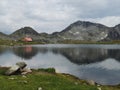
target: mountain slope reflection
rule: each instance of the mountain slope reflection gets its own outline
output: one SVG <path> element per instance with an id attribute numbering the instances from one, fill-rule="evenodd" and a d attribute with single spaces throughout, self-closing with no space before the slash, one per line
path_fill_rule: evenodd
<path id="1" fill-rule="evenodd" d="M 27 46 L 23 47 L 21 47 L 13 48 L 13 50 L 14 54 L 22 58 L 27 59 L 27 60 L 32 58 L 33 57 L 37 54 L 40 53 L 44 54 L 49 53 L 59 54 L 65 57 L 70 61 L 76 64 L 86 64 L 99 62 L 104 60 L 108 58 L 113 58 L 119 61 L 120 59 L 120 50 L 118 49 L 112 49 L 96 48 L 83 48 L 77 47 L 71 48 L 73 47 L 69 48 L 63 48 L 43 47 Z"/>
<path id="2" fill-rule="evenodd" d="M 62 48 L 60 49 L 54 49 L 52 50 L 55 54 L 56 52 L 60 54 L 61 54 L 67 58 L 69 60 L 74 63 L 79 64 L 87 64 L 101 61 L 105 59 L 105 57 L 106 59 L 108 54 L 107 50 L 103 49 L 99 49 L 85 48 Z"/>
<path id="3" fill-rule="evenodd" d="M 26 47 L 21 47 L 13 48 L 13 50 L 14 54 L 20 57 L 25 59 L 26 60 L 30 59 L 35 56 L 38 52 L 38 49 L 34 47 L 34 48 L 31 46 L 24 46 Z"/>
<path id="4" fill-rule="evenodd" d="M 1 55 L 6 52 L 6 50 L 9 48 L 4 47 L 0 47 L 0 55 Z"/>

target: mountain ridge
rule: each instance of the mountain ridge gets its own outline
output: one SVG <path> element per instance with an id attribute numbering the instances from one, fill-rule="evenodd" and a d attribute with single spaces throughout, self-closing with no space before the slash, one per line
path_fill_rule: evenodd
<path id="1" fill-rule="evenodd" d="M 72 40 L 89 41 L 100 41 L 109 40 L 107 41 L 114 40 L 120 40 L 120 24 L 116 25 L 113 27 L 109 27 L 105 25 L 99 23 L 95 23 L 88 21 L 79 21 L 81 20 L 77 21 L 71 24 L 67 27 L 61 31 L 59 32 L 53 32 L 52 34 L 44 33 L 38 33 L 37 31 L 30 27 L 25 27 L 17 30 L 9 35 L 6 35 L 6 34 L 2 36 L 2 34 L 0 34 L 0 38 L 2 37 L 5 36 L 12 38 L 17 39 L 17 40 L 26 36 L 32 37 L 35 41 L 37 41 L 56 42 L 67 40 Z"/>

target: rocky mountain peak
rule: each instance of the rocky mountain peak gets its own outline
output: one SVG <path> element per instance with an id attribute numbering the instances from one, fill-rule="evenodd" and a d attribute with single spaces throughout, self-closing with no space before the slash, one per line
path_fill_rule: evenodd
<path id="1" fill-rule="evenodd" d="M 30 34 L 34 35 L 38 35 L 40 34 L 33 29 L 34 28 L 29 27 L 26 27 L 22 28 L 18 30 L 15 32 L 13 33 L 15 33 L 18 34 L 16 33 L 21 34 Z"/>
<path id="2" fill-rule="evenodd" d="M 26 27 L 22 28 L 18 30 L 17 30 L 11 34 L 11 36 L 22 35 L 38 35 L 40 34 L 33 29 L 34 28 L 29 27 Z"/>
<path id="3" fill-rule="evenodd" d="M 88 21 L 76 21 L 76 22 L 71 25 L 75 25 L 78 26 L 83 25 L 87 27 L 88 26 L 96 24 Z"/>
<path id="4" fill-rule="evenodd" d="M 10 35 L 10 37 L 17 39 L 20 39 L 26 36 L 33 37 L 33 38 L 39 36 L 39 33 L 32 28 L 30 27 L 25 27 L 23 28 L 22 28 L 18 30 L 17 30 Z"/>
<path id="5" fill-rule="evenodd" d="M 88 27 L 92 26 L 103 27 L 107 27 L 107 26 L 97 23 L 95 23 L 87 21 L 77 21 L 74 23 L 70 25 L 73 26 L 79 26 Z"/>
<path id="6" fill-rule="evenodd" d="M 104 25 L 97 23 L 95 23 L 87 21 L 79 21 L 81 20 L 77 21 L 71 24 L 66 28 L 60 32 L 55 32 L 51 34 L 43 33 L 39 33 L 32 28 L 30 27 L 24 27 L 18 30 L 17 30 L 10 35 L 8 36 L 17 40 L 19 40 L 21 38 L 26 37 L 24 36 L 29 36 L 33 38 L 33 39 L 37 41 L 56 42 L 67 40 L 71 40 L 88 41 L 96 41 L 113 40 L 120 40 L 120 24 L 119 24 L 114 27 L 108 27 Z M 1 33 L 0 33 L 2 37 L 7 35 L 4 35 Z"/>

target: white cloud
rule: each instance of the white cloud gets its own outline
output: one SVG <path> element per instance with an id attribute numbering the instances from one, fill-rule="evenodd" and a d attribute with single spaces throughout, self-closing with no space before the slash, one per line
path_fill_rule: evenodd
<path id="1" fill-rule="evenodd" d="M 97 18 L 83 18 L 85 19 L 81 18 L 82 21 L 90 21 L 95 23 L 99 23 L 105 25 L 109 27 L 114 27 L 116 25 L 120 24 L 120 16 L 105 16 L 107 17 Z"/>
<path id="2" fill-rule="evenodd" d="M 120 16 L 107 16 L 107 17 L 96 19 L 97 22 L 108 26 L 112 27 L 118 24 L 120 24 Z"/>
<path id="3" fill-rule="evenodd" d="M 110 26 L 112 26 L 119 23 L 120 19 L 120 9 L 119 11 L 120 5 L 119 6 L 120 0 L 90 0 L 92 1 L 86 0 L 18 0 L 11 0 L 13 1 L 7 0 L 0 0 L 0 31 L 9 33 L 14 31 L 22 27 L 26 26 L 30 26 L 37 30 L 39 32 L 46 32 L 50 33 L 54 31 L 60 31 L 62 30 L 71 23 L 78 20 L 88 20 L 101 23 Z"/>

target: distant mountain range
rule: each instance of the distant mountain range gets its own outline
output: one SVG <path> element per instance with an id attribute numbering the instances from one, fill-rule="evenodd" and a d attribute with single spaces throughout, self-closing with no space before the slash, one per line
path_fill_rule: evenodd
<path id="1" fill-rule="evenodd" d="M 5 40 L 18 40 L 22 38 L 27 36 L 33 38 L 34 41 L 38 41 L 51 42 L 53 43 L 66 40 L 71 40 L 75 41 L 73 40 L 86 41 L 107 41 L 116 40 L 120 40 L 120 24 L 119 24 L 114 27 L 108 27 L 104 25 L 98 23 L 94 23 L 87 21 L 78 21 L 74 23 L 73 23 L 66 28 L 60 32 L 55 32 L 51 34 L 43 33 L 39 33 L 30 27 L 25 27 L 18 30 L 17 30 L 11 34 L 10 35 L 2 34 L 4 33 L 0 32 L 0 39 Z"/>

